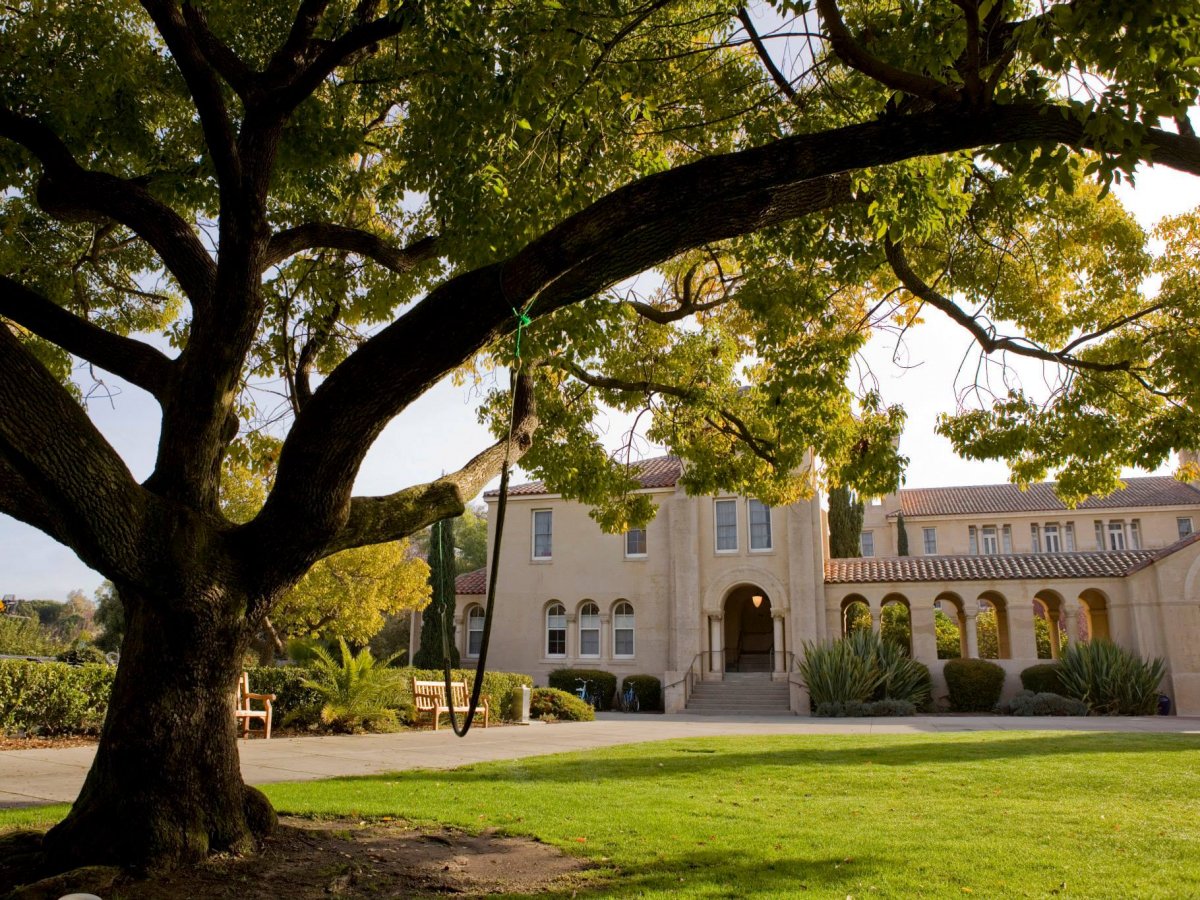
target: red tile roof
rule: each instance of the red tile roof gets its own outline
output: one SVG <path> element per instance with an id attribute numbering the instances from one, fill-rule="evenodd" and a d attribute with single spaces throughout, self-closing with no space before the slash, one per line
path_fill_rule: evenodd
<path id="1" fill-rule="evenodd" d="M 642 488 L 660 488 L 675 487 L 682 473 L 682 464 L 678 457 L 668 455 L 643 460 L 632 464 L 636 471 L 635 476 Z M 509 486 L 509 496 L 523 496 L 551 493 L 541 481 Z M 486 491 L 484 496 L 490 498 L 498 496 L 498 490 Z"/>
<path id="2" fill-rule="evenodd" d="M 1128 550 L 1057 553 L 862 558 L 826 560 L 825 565 L 826 584 L 846 583 L 980 581 L 1032 579 L 1122 577 L 1165 554 L 1161 551 Z"/>
<path id="3" fill-rule="evenodd" d="M 486 593 L 486 581 L 487 571 L 485 566 L 476 570 L 459 575 L 455 581 L 455 595 L 481 595 Z"/>
<path id="4" fill-rule="evenodd" d="M 906 489 L 900 491 L 901 509 L 906 517 L 1063 511 L 1067 509 L 1055 492 L 1055 481 L 1031 484 L 1024 492 L 1016 484 L 1006 484 Z M 1106 509 L 1126 507 L 1200 506 L 1200 490 L 1169 476 L 1149 476 L 1123 479 L 1127 487 L 1104 497 L 1093 497 L 1077 506 L 1078 510 Z"/>

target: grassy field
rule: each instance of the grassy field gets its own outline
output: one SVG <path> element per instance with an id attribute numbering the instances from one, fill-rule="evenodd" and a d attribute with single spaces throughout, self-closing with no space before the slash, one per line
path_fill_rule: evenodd
<path id="1" fill-rule="evenodd" d="M 601 864 L 581 887 L 607 895 L 723 897 L 1200 897 L 1200 738 L 1174 735 L 993 733 L 956 735 L 755 737 L 674 741 L 468 767 L 449 772 L 426 770 L 388 776 L 270 785 L 265 789 L 280 811 L 313 816 L 387 817 L 536 836 Z M 52 821 L 63 809 L 43 815 L 25 812 L 25 823 Z M 0 827 L 23 814 L 0 811 Z"/>

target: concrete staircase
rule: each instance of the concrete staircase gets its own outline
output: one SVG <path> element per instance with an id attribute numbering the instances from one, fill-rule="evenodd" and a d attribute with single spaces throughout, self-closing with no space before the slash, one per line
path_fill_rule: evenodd
<path id="1" fill-rule="evenodd" d="M 700 681 L 695 684 L 688 699 L 685 711 L 690 714 L 722 716 L 735 715 L 783 715 L 789 713 L 789 687 L 786 681 L 773 682 L 769 673 L 725 673 L 723 681 Z"/>

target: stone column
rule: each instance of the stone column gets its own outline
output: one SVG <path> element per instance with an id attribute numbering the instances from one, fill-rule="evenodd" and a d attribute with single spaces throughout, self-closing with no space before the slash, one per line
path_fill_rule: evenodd
<path id="1" fill-rule="evenodd" d="M 881 634 L 881 607 L 878 601 L 869 600 L 868 604 L 871 620 L 871 630 L 877 634 Z"/>
<path id="2" fill-rule="evenodd" d="M 978 637 L 976 625 L 977 615 L 977 610 L 966 609 L 963 615 L 963 629 L 966 646 L 966 657 L 973 659 L 979 658 L 978 641 Z"/>
<path id="3" fill-rule="evenodd" d="M 1017 659 L 1037 659 L 1036 635 L 1034 625 L 1034 611 L 1032 598 L 1018 596 L 1016 599 L 1008 601 L 1007 608 L 1009 641 L 1011 657 Z"/>
<path id="4" fill-rule="evenodd" d="M 698 511 L 701 501 L 684 495 L 681 489 L 678 495 L 660 506 L 660 515 L 666 512 L 669 528 L 668 636 L 668 668 L 682 672 L 692 665 L 696 655 L 705 649 L 706 637 L 702 631 L 705 621 L 701 611 L 701 599 L 698 536 Z"/>
<path id="5" fill-rule="evenodd" d="M 575 613 L 566 613 L 566 659 L 572 661 L 578 659 L 578 638 L 577 617 Z"/>
<path id="6" fill-rule="evenodd" d="M 1078 641 L 1078 628 L 1080 611 L 1078 600 L 1067 600 L 1064 605 L 1063 613 L 1065 621 L 1065 626 L 1067 630 L 1068 646 L 1074 646 Z"/>
<path id="7" fill-rule="evenodd" d="M 786 616 L 782 610 L 772 610 L 773 626 L 773 646 L 774 650 L 773 669 L 774 673 L 783 673 L 785 669 L 786 651 L 784 639 L 785 630 L 784 625 Z"/>
<path id="8" fill-rule="evenodd" d="M 612 653 L 612 647 L 610 646 L 612 639 L 610 624 L 611 617 L 609 613 L 602 612 L 600 616 L 600 638 L 599 651 L 601 660 L 611 659 Z"/>
<path id="9" fill-rule="evenodd" d="M 1059 623 L 1059 613 L 1056 611 L 1047 613 L 1048 628 L 1051 648 L 1051 659 L 1056 660 L 1060 659 L 1060 647 L 1061 635 Z"/>
<path id="10" fill-rule="evenodd" d="M 937 649 L 934 608 L 931 604 L 917 603 L 910 603 L 910 620 L 911 626 L 913 658 L 931 666 L 937 662 Z"/>
<path id="11" fill-rule="evenodd" d="M 723 622 L 723 615 L 710 614 L 708 618 L 709 622 L 710 638 L 708 670 L 713 673 L 724 673 Z"/>

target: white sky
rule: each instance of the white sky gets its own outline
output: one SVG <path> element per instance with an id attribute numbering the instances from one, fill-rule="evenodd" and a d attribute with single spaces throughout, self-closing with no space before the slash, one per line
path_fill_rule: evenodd
<path id="1" fill-rule="evenodd" d="M 908 423 L 901 449 L 910 459 L 906 485 L 933 486 L 1006 481 L 1007 471 L 1002 463 L 975 463 L 956 458 L 947 440 L 933 433 L 937 414 L 954 409 L 956 372 L 971 342 L 965 332 L 930 311 L 925 324 L 906 335 L 908 369 L 891 364 L 895 337 L 881 333 L 872 342 L 866 354 L 886 402 L 900 402 L 908 411 Z M 390 424 L 367 456 L 355 486 L 360 494 L 383 494 L 455 469 L 487 443 L 488 435 L 475 419 L 476 396 L 445 381 L 434 388 Z M 70 589 L 79 588 L 92 593 L 103 577 L 83 564 L 74 553 L 31 527 L 0 514 L 0 594 L 63 600 Z M 94 399 L 88 408 L 96 425 L 127 462 L 135 478 L 142 480 L 151 473 L 158 436 L 158 405 L 144 392 L 110 377 L 108 384 L 120 392 L 112 400 Z M 1146 228 L 1159 219 L 1200 206 L 1200 180 L 1168 169 L 1152 168 L 1140 173 L 1136 188 L 1119 187 L 1116 192 Z M 621 439 L 622 424 L 613 421 L 607 437 L 614 445 Z"/>

